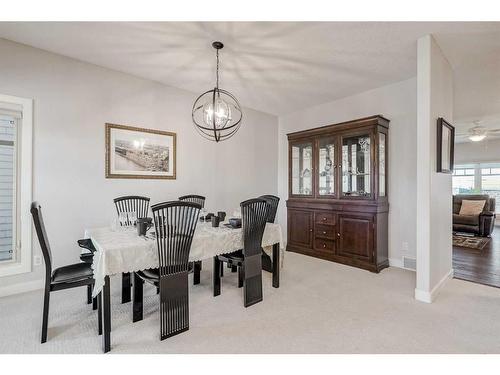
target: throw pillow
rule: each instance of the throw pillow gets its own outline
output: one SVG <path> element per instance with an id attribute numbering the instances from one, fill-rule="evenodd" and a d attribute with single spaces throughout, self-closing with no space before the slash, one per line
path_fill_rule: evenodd
<path id="1" fill-rule="evenodd" d="M 459 215 L 476 216 L 478 216 L 483 210 L 484 206 L 486 202 L 485 200 L 462 200 L 462 204 L 460 210 Z"/>

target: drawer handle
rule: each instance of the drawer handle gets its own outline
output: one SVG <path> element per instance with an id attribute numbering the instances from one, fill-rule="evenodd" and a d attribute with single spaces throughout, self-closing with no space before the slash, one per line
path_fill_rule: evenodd
<path id="1" fill-rule="evenodd" d="M 324 242 L 323 247 L 324 248 L 326 248 L 326 244 Z"/>
<path id="2" fill-rule="evenodd" d="M 341 234 L 339 233 L 337 233 L 338 238 L 342 237 L 341 236 Z"/>
<path id="3" fill-rule="evenodd" d="M 308 230 L 311 232 L 313 232 L 313 229 Z"/>
<path id="4" fill-rule="evenodd" d="M 325 217 L 323 217 L 323 221 L 326 221 L 328 219 Z"/>
<path id="5" fill-rule="evenodd" d="M 326 231 L 321 232 L 325 235 L 326 235 Z"/>

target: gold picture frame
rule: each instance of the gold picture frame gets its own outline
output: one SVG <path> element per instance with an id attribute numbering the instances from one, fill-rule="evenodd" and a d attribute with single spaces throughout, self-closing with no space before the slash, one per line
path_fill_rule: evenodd
<path id="1" fill-rule="evenodd" d="M 136 179 L 176 179 L 176 133 L 117 124 L 105 123 L 105 178 Z M 142 132 L 146 135 L 141 136 Z"/>

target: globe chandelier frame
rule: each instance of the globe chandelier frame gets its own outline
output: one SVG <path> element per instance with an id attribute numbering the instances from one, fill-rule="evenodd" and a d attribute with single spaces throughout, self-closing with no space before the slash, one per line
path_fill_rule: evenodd
<path id="1" fill-rule="evenodd" d="M 198 96 L 193 105 L 192 110 L 192 120 L 197 130 L 203 137 L 212 141 L 219 142 L 231 138 L 239 129 L 242 122 L 243 114 L 238 100 L 233 94 L 226 90 L 219 88 L 219 50 L 224 47 L 223 43 L 216 41 L 211 44 L 216 51 L 216 83 L 214 89 L 205 92 Z M 233 121 L 233 115 L 236 115 L 236 121 Z"/>

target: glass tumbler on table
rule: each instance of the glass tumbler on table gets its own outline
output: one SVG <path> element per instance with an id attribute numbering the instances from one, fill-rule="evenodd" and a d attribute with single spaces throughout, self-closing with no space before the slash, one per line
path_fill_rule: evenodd
<path id="1" fill-rule="evenodd" d="M 207 209 L 203 207 L 204 208 L 201 208 L 199 217 L 201 222 L 205 220 L 205 217 L 207 213 Z"/>
<path id="2" fill-rule="evenodd" d="M 137 214 L 134 210 L 133 212 L 130 212 L 128 218 L 129 216 L 129 223 L 131 226 L 135 226 L 137 219 Z"/>
<path id="3" fill-rule="evenodd" d="M 123 227 L 126 225 L 127 219 L 127 214 L 124 212 L 120 212 L 118 217 L 119 223 L 120 221 L 120 226 Z"/>

